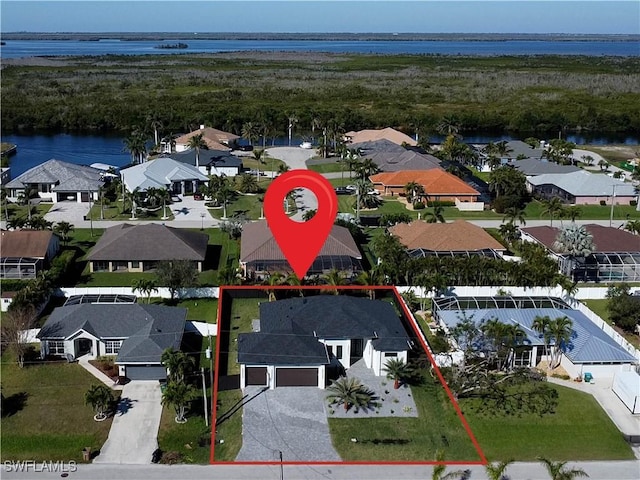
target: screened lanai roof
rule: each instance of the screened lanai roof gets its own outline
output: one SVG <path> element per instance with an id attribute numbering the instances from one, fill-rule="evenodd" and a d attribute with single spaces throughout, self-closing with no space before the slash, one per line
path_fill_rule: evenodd
<path id="1" fill-rule="evenodd" d="M 362 270 L 362 266 L 360 260 L 351 256 L 341 255 L 323 255 L 316 258 L 309 269 L 309 273 L 321 272 L 336 269 L 340 271 Z M 282 270 L 293 271 L 289 264 L 286 260 L 257 260 L 246 263 L 248 267 L 256 271 L 278 271 Z"/>
<path id="2" fill-rule="evenodd" d="M 464 257 L 481 256 L 496 259 L 502 258 L 496 251 L 492 249 L 455 251 L 438 251 L 428 250 L 420 248 L 407 251 L 410 257 L 417 258 L 421 258 L 434 256 L 439 258 L 442 257 Z"/>
<path id="3" fill-rule="evenodd" d="M 5 266 L 12 266 L 12 267 L 24 265 L 30 265 L 28 266 L 36 265 L 42 259 L 31 257 L 0 257 L 0 265 Z"/>
<path id="4" fill-rule="evenodd" d="M 565 316 L 572 321 L 572 330 L 571 337 L 564 353 L 568 359 L 574 363 L 637 363 L 637 359 L 603 331 L 580 311 L 572 309 L 560 299 L 551 297 L 450 297 L 434 300 L 434 312 L 439 321 L 445 324 L 448 329 L 452 329 L 465 318 L 479 325 L 491 319 L 496 319 L 504 324 L 518 325 L 523 329 L 527 338 L 524 344 L 533 345 L 543 345 L 542 336 L 533 329 L 533 323 L 537 317 L 547 316 L 552 319 Z"/>
<path id="5" fill-rule="evenodd" d="M 137 296 L 133 295 L 113 294 L 83 294 L 81 295 L 72 295 L 66 300 L 63 306 L 82 304 L 97 304 L 101 303 L 105 304 L 122 303 L 136 303 Z"/>
<path id="6" fill-rule="evenodd" d="M 592 255 L 598 265 L 640 265 L 640 252 L 614 252 L 610 253 L 596 253 Z"/>

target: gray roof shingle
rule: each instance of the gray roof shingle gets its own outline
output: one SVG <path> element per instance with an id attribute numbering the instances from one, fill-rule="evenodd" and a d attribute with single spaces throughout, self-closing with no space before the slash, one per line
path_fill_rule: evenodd
<path id="1" fill-rule="evenodd" d="M 95 168 L 54 159 L 51 159 L 30 169 L 11 181 L 5 186 L 8 188 L 22 188 L 28 184 L 52 184 L 57 183 L 52 190 L 58 192 L 97 191 L 104 184 L 103 177 L 104 172 Z"/>
<path id="2" fill-rule="evenodd" d="M 582 170 L 578 167 L 573 165 L 562 165 L 534 158 L 530 158 L 522 160 L 514 160 L 508 164 L 512 166 L 527 176 L 535 176 L 545 174 L 560 174 L 576 172 Z"/>

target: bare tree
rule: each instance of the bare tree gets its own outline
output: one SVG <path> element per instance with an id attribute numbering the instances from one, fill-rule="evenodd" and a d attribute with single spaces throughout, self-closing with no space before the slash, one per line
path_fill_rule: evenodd
<path id="1" fill-rule="evenodd" d="M 15 356 L 20 368 L 24 368 L 24 357 L 29 348 L 26 342 L 26 330 L 32 328 L 36 316 L 35 309 L 30 305 L 22 305 L 16 308 L 11 309 L 3 315 L 1 331 L 2 339 L 2 347 L 8 349 Z"/>

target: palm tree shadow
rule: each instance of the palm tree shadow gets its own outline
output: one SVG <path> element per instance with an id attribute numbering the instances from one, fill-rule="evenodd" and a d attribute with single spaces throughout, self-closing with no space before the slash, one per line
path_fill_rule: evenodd
<path id="1" fill-rule="evenodd" d="M 12 395 L 2 399 L 2 410 L 1 417 L 10 417 L 14 415 L 23 409 L 27 402 L 29 395 L 27 392 L 19 392 Z"/>

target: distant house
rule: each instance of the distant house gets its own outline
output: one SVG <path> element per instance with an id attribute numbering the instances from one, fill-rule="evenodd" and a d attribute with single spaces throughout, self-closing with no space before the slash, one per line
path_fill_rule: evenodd
<path id="1" fill-rule="evenodd" d="M 59 251 L 60 246 L 59 237 L 49 230 L 18 230 L 14 231 L 0 231 L 0 238 L 0 278 L 7 279 L 31 279 L 36 277 L 39 272 L 49 267 L 51 261 Z"/>
<path id="2" fill-rule="evenodd" d="M 441 169 L 434 169 L 430 170 L 407 170 L 392 172 L 384 172 L 372 175 L 370 179 L 375 189 L 382 195 L 405 195 L 405 185 L 411 182 L 419 183 L 424 189 L 423 199 L 427 201 L 445 201 L 476 202 L 481 194 L 458 177 Z"/>
<path id="3" fill-rule="evenodd" d="M 542 226 L 521 228 L 523 241 L 529 241 L 538 243 L 547 248 L 559 264 L 560 272 L 570 272 L 575 280 L 601 282 L 635 282 L 640 281 L 640 236 L 631 233 L 617 228 L 590 224 L 584 226 L 592 236 L 595 247 L 594 251 L 585 258 L 571 258 L 557 249 L 554 245 L 560 231 L 558 227 Z"/>
<path id="4" fill-rule="evenodd" d="M 119 374 L 133 380 L 157 380 L 166 378 L 166 370 L 161 361 L 162 354 L 166 348 L 180 349 L 186 321 L 187 309 L 183 308 L 154 305 L 130 304 L 96 304 L 84 303 L 55 308 L 36 337 L 40 338 L 42 356 L 56 356 L 66 358 L 76 358 L 86 355 L 90 358 L 96 358 L 100 356 L 115 356 L 115 362 L 119 367 Z"/>
<path id="5" fill-rule="evenodd" d="M 506 141 L 507 153 L 498 156 L 501 164 L 506 164 L 519 159 L 523 160 L 527 159 L 531 159 L 539 161 L 544 157 L 544 150 L 540 144 L 540 146 L 532 147 L 528 144 L 519 140 Z M 477 154 L 480 162 L 479 169 L 484 172 L 491 172 L 491 166 L 488 161 L 489 156 L 484 150 L 487 145 L 484 144 L 480 145 L 472 145 Z"/>
<path id="6" fill-rule="evenodd" d="M 162 157 L 124 169 L 120 172 L 125 186 L 128 191 L 132 192 L 137 188 L 141 191 L 146 191 L 149 187 L 160 189 L 168 189 L 171 193 L 183 195 L 196 192 L 200 184 L 209 180 L 207 176 L 194 166 L 166 157 Z"/>
<path id="7" fill-rule="evenodd" d="M 192 261 L 201 273 L 205 259 L 209 240 L 208 234 L 156 224 L 141 224 L 133 225 L 124 223 L 108 228 L 88 254 L 87 259 L 89 263 L 90 272 L 145 272 L 155 270 L 159 261 L 182 260 Z"/>
<path id="8" fill-rule="evenodd" d="M 67 162 L 55 159 L 51 159 L 28 170 L 16 178 L 8 182 L 5 187 L 8 191 L 8 196 L 11 201 L 15 201 L 19 195 L 29 188 L 37 192 L 41 199 L 55 203 L 63 201 L 84 202 L 94 201 L 98 199 L 98 191 L 104 184 L 106 178 L 104 172 L 99 169 Z"/>
<path id="9" fill-rule="evenodd" d="M 440 257 L 447 256 L 470 256 L 479 255 L 498 258 L 505 252 L 506 248 L 480 227 L 463 220 L 457 220 L 450 223 L 429 223 L 422 221 L 415 221 L 408 224 L 400 223 L 389 228 L 389 232 L 396 237 L 406 247 L 409 254 L 414 257 L 436 256 Z"/>
<path id="10" fill-rule="evenodd" d="M 260 303 L 259 325 L 255 332 L 238 334 L 238 362 L 241 366 L 240 377 L 241 388 L 251 385 L 264 386 L 270 388 L 293 386 L 309 386 L 323 388 L 334 378 L 360 360 L 378 376 L 383 375 L 386 362 L 394 358 L 407 362 L 407 353 L 411 346 L 406 330 L 392 305 L 388 301 L 373 300 L 342 295 L 329 297 L 321 295 Z"/>
<path id="11" fill-rule="evenodd" d="M 609 204 L 613 202 L 628 205 L 631 200 L 635 200 L 637 196 L 634 190 L 634 185 L 602 174 L 595 174 L 582 170 L 570 173 L 552 174 L 544 174 L 527 178 L 528 188 L 532 194 L 540 198 L 549 198 L 558 197 L 565 203 L 578 205 L 587 204 L 596 204 L 603 202 Z"/>
<path id="12" fill-rule="evenodd" d="M 198 157 L 198 165 L 196 165 L 196 153 L 195 149 L 189 149 L 181 152 L 171 154 L 169 157 L 179 162 L 196 167 L 205 175 L 223 175 L 231 177 L 239 174 L 243 168 L 242 160 L 238 157 L 226 151 L 200 149 Z"/>
<path id="13" fill-rule="evenodd" d="M 392 172 L 406 170 L 418 170 L 441 169 L 440 160 L 432 155 L 417 152 L 413 150 L 405 148 L 389 140 L 382 139 L 352 145 L 352 147 L 357 149 L 360 154 L 360 158 L 369 158 L 379 167 L 381 171 Z"/>
<path id="14" fill-rule="evenodd" d="M 371 142 L 379 140 L 386 140 L 398 145 L 416 146 L 417 144 L 416 140 L 409 136 L 401 132 L 390 127 L 382 129 L 368 129 L 357 131 L 346 132 L 344 136 L 346 141 L 354 145 L 366 142 Z"/>
<path id="15" fill-rule="evenodd" d="M 546 174 L 560 174 L 571 173 L 581 171 L 581 168 L 573 165 L 563 165 L 534 158 L 527 158 L 529 159 L 518 160 L 514 160 L 509 163 L 514 168 L 521 172 L 526 176 L 536 176 Z"/>
<path id="16" fill-rule="evenodd" d="M 207 127 L 201 124 L 199 129 L 178 137 L 175 140 L 175 152 L 181 152 L 189 149 L 189 142 L 191 138 L 202 133 L 204 142 L 206 143 L 209 150 L 229 151 L 235 148 L 237 141 L 240 137 L 231 133 L 222 131 L 211 127 Z M 163 153 L 172 153 L 171 149 L 171 145 L 167 144 L 162 145 Z"/>
<path id="17" fill-rule="evenodd" d="M 241 240 L 240 263 L 245 278 L 251 278 L 262 279 L 275 272 L 287 274 L 294 272 L 277 243 L 265 220 L 246 224 L 243 229 Z M 343 272 L 350 277 L 357 275 L 362 269 L 361 261 L 362 256 L 351 234 L 347 228 L 334 225 L 316 259 L 311 266 L 307 274 L 308 276 L 326 274 L 333 268 Z"/>

